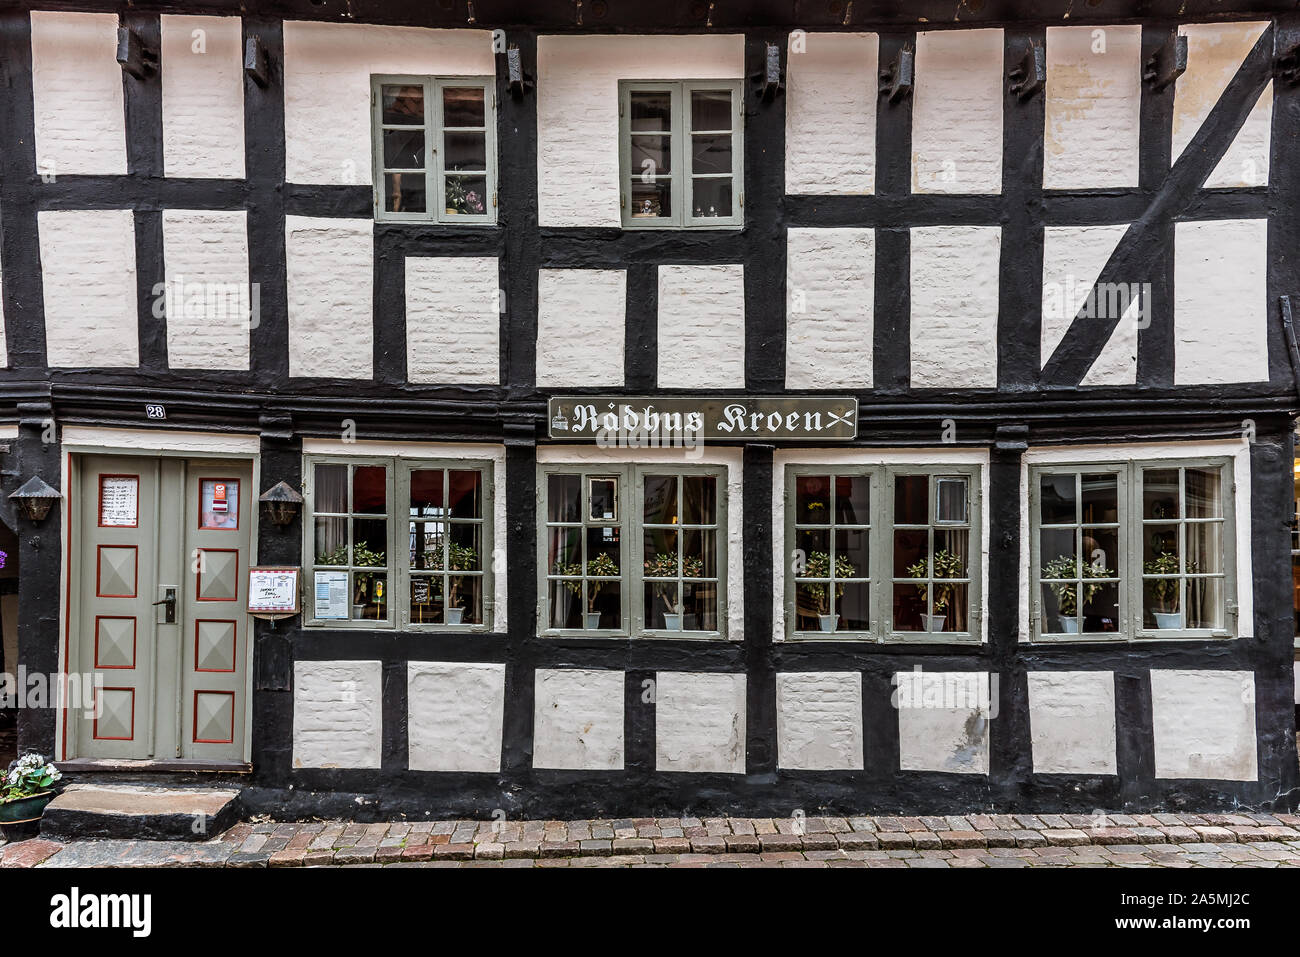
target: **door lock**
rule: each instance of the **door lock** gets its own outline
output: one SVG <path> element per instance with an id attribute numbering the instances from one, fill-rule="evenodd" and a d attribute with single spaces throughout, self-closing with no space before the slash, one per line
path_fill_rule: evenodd
<path id="1" fill-rule="evenodd" d="M 172 624 L 176 623 L 176 616 L 177 588 L 173 586 L 160 586 L 160 591 L 164 596 L 161 600 L 151 603 L 155 606 L 164 605 L 164 615 L 163 620 L 155 623 L 161 623 Z"/>

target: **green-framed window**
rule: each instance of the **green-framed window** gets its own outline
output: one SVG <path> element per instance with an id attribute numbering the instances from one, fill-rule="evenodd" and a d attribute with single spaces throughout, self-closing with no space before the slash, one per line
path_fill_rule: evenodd
<path id="1" fill-rule="evenodd" d="M 1030 471 L 1032 638 L 1066 641 L 1232 637 L 1236 630 L 1235 532 L 1232 463 L 1228 458 L 1192 460 L 1133 461 L 1080 465 L 1036 465 Z"/>
<path id="2" fill-rule="evenodd" d="M 743 225 L 743 90 L 740 80 L 680 81 L 621 81 L 619 88 L 620 136 L 620 201 L 623 225 L 629 228 L 733 227 Z"/>
<path id="3" fill-rule="evenodd" d="M 304 525 L 304 553 L 308 558 L 304 623 L 309 626 L 484 631 L 492 628 L 492 463 L 484 461 L 422 460 L 311 455 L 304 459 L 306 518 Z"/>
<path id="4" fill-rule="evenodd" d="M 549 464 L 539 468 L 540 509 L 539 562 L 542 570 L 538 612 L 540 630 L 549 635 L 589 635 L 605 637 L 726 637 L 725 571 L 726 565 L 726 470 L 723 466 L 619 465 L 609 468 Z"/>
<path id="5" fill-rule="evenodd" d="M 372 83 L 374 206 L 376 220 L 451 223 L 493 223 L 496 219 L 495 83 L 491 77 L 449 77 L 373 76 Z"/>
<path id="6" fill-rule="evenodd" d="M 786 636 L 795 639 L 943 642 L 977 642 L 982 634 L 979 467 L 825 466 L 791 464 L 785 475 L 786 540 L 789 557 L 785 578 Z"/>

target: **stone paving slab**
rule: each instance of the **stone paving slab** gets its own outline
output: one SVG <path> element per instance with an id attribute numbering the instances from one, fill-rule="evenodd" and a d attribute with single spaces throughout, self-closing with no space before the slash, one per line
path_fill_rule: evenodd
<path id="1" fill-rule="evenodd" d="M 989 815 L 812 817 L 784 819 L 694 818 L 568 821 L 278 822 L 243 822 L 207 842 L 105 840 L 62 843 L 41 838 L 0 848 L 0 867 L 102 867 L 525 866 L 754 866 L 1017 867 L 1031 866 L 1300 867 L 1300 816 L 1284 814 L 1160 814 L 1154 815 Z"/>

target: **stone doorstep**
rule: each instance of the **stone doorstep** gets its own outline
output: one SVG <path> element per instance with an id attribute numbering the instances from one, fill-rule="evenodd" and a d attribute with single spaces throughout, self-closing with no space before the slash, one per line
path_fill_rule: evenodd
<path id="1" fill-rule="evenodd" d="M 42 817 L 41 834 L 61 841 L 111 838 L 157 840 L 206 841 L 235 825 L 240 815 L 239 790 L 199 787 L 192 788 L 76 783 L 68 786 L 47 806 Z"/>

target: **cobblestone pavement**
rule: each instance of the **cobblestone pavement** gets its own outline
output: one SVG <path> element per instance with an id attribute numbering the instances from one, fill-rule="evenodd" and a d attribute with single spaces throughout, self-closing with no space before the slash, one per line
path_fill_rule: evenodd
<path id="1" fill-rule="evenodd" d="M 452 867 L 705 866 L 740 867 L 1026 867 L 1030 866 L 1129 867 L 1300 867 L 1300 815 L 1243 814 L 1071 815 L 978 815 L 935 817 L 829 817 L 801 819 L 679 818 L 573 821 L 437 821 L 365 824 L 338 821 L 297 823 L 244 822 L 208 842 L 90 841 L 62 844 L 39 838 L 0 849 L 0 867 L 161 866 L 232 867 L 293 867 L 335 865 Z"/>

